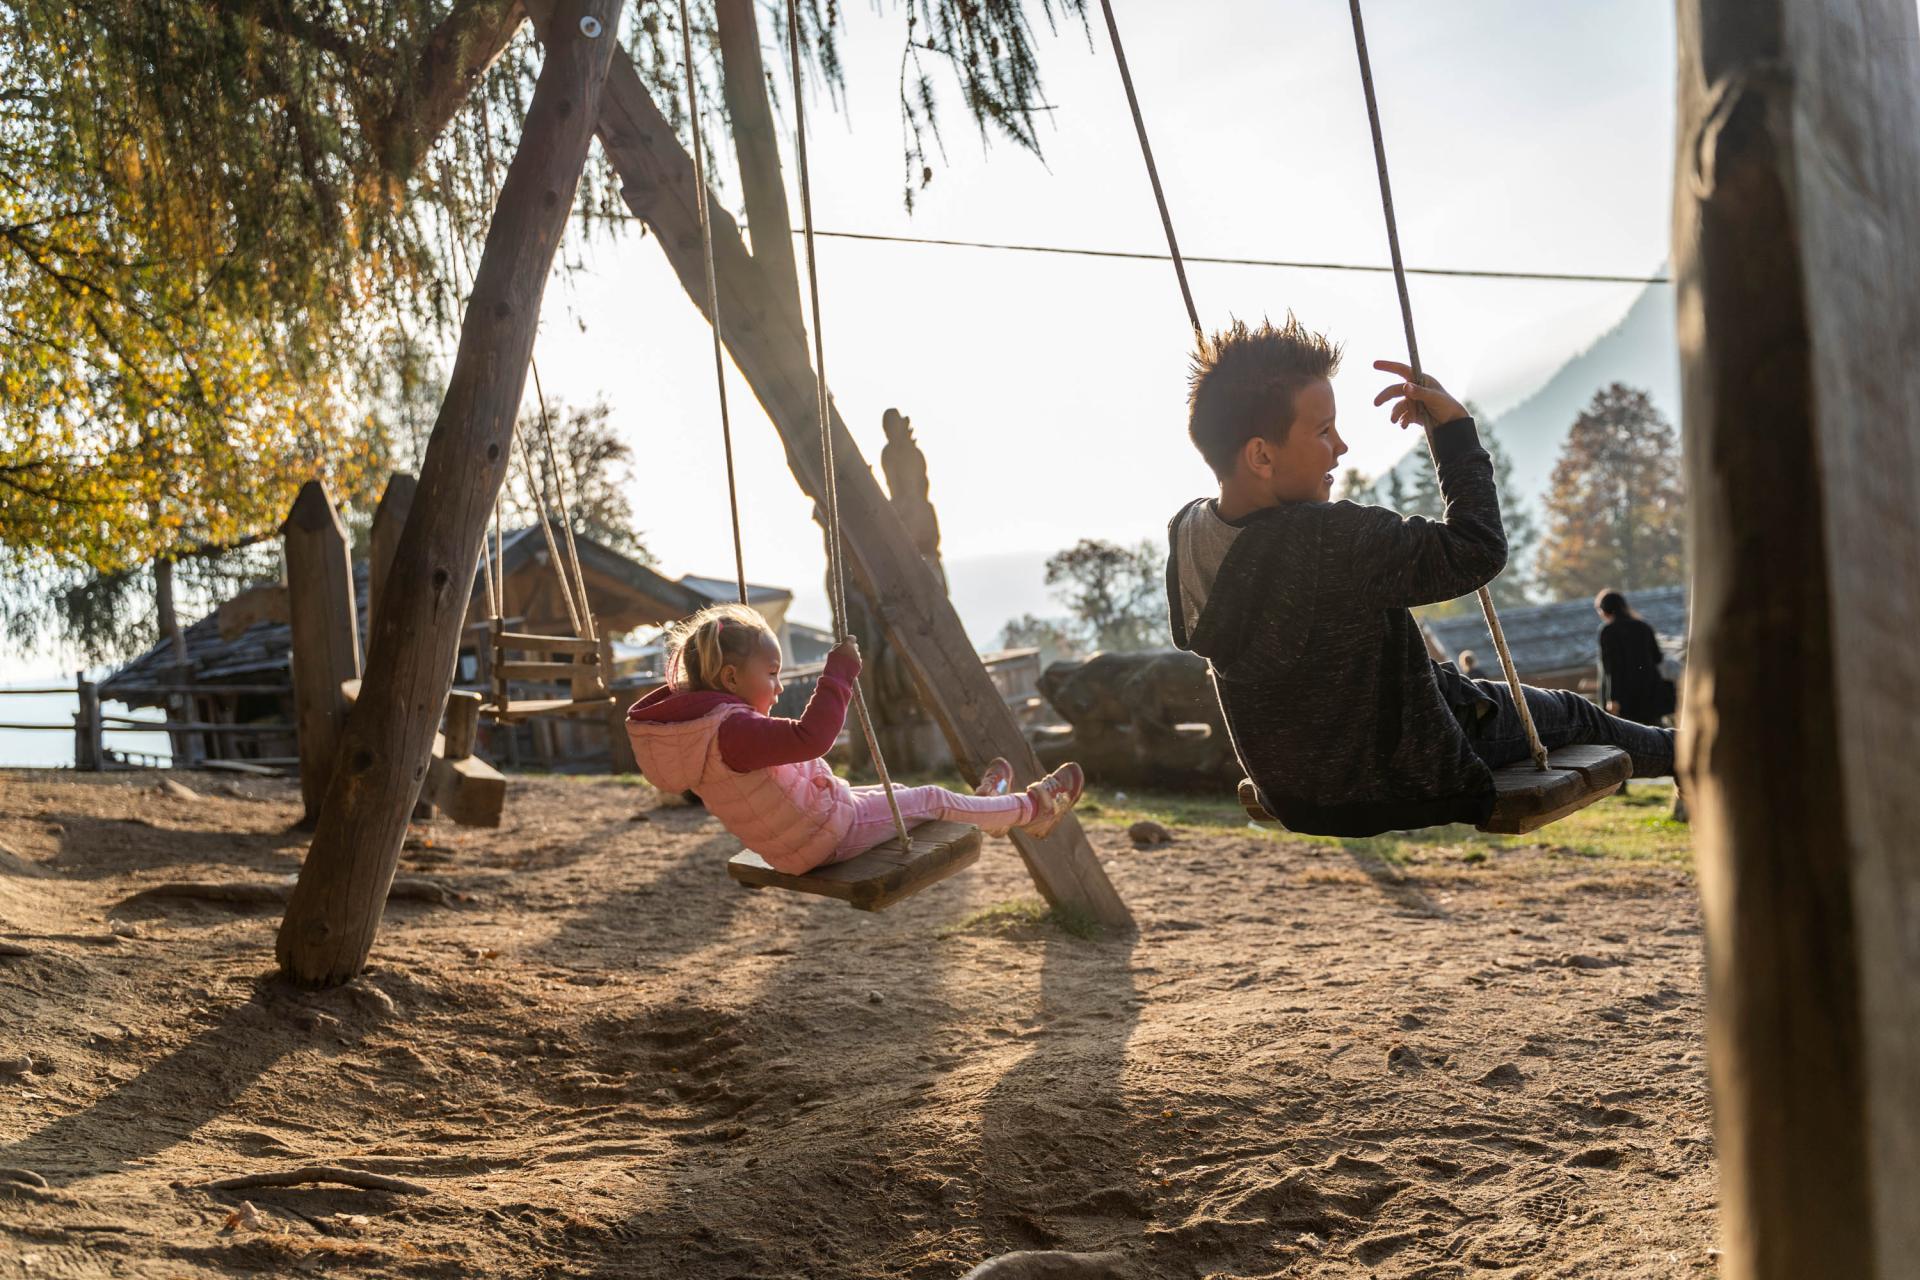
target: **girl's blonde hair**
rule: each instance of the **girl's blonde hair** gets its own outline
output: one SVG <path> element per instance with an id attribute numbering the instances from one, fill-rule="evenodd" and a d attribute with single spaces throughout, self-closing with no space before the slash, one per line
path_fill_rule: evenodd
<path id="1" fill-rule="evenodd" d="M 667 627 L 666 675 L 669 686 L 678 692 L 719 690 L 718 675 L 724 666 L 746 660 L 762 636 L 778 640 L 759 613 L 746 606 L 735 603 L 712 605 Z"/>

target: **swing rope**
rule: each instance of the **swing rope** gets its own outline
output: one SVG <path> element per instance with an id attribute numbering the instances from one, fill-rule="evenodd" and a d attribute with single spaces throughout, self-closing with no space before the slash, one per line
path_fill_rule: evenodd
<path id="1" fill-rule="evenodd" d="M 748 605 L 748 587 L 744 568 L 743 545 L 726 384 L 714 244 L 691 35 L 691 28 L 687 0 L 678 0 L 687 88 L 692 157 L 694 165 L 697 210 L 702 234 L 707 297 L 726 470 L 739 603 Z"/>
<path id="2" fill-rule="evenodd" d="M 1356 49 L 1367 109 L 1392 264 L 1414 383 L 1424 384 L 1413 321 L 1408 286 L 1398 236 L 1382 130 L 1364 30 L 1360 0 L 1349 0 Z M 1536 767 L 1544 772 L 1548 767 L 1548 754 L 1540 739 L 1522 689 L 1490 591 L 1484 584 L 1476 592 L 1491 636 L 1493 640 Z M 1434 424 L 1424 412 L 1419 415 L 1432 457 Z"/>
<path id="3" fill-rule="evenodd" d="M 1411 311 L 1410 298 L 1398 239 L 1381 128 L 1361 16 L 1360 0 L 1349 0 L 1379 179 L 1392 263 L 1414 381 L 1424 385 Z M 1101 0 L 1110 38 L 1184 300 L 1197 338 L 1205 341 L 1157 171 L 1110 0 Z M 1477 593 L 1537 768 L 1548 769 L 1547 752 L 1540 740 L 1516 674 L 1508 645 L 1489 591 L 1483 586 Z M 1433 425 L 1420 415 L 1431 455 Z"/>
<path id="4" fill-rule="evenodd" d="M 1151 148 L 1110 0 L 1101 0 L 1103 12 L 1147 171 L 1160 215 L 1185 306 L 1197 341 L 1204 344 L 1204 332 L 1188 280 L 1184 260 L 1179 250 L 1172 221 Z"/>
<path id="5" fill-rule="evenodd" d="M 566 497 L 564 479 L 558 464 L 549 417 L 536 361 L 530 358 L 530 368 L 540 415 L 541 429 L 549 480 L 552 486 L 564 537 L 567 575 L 563 575 L 571 591 L 577 595 L 580 626 L 576 626 L 576 634 L 586 640 L 597 641 L 598 637 L 594 620 L 588 602 L 587 593 Z M 539 505 L 543 523 L 548 515 L 543 499 Z"/>
<path id="6" fill-rule="evenodd" d="M 793 91 L 797 167 L 802 208 L 816 379 L 816 406 L 820 432 L 829 565 L 829 585 L 835 635 L 844 640 L 848 635 L 844 556 L 839 513 L 837 479 L 820 307 L 804 111 L 804 83 L 799 33 L 798 0 L 788 0 L 788 39 Z M 911 851 L 911 841 L 869 713 L 859 679 L 854 680 L 853 705 L 887 801 L 904 854 Z"/>

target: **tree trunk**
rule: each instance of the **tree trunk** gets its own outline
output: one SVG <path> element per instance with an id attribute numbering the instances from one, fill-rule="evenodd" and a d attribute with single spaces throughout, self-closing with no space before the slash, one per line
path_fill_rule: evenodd
<path id="1" fill-rule="evenodd" d="M 1920 57 L 1913 0 L 1680 0 L 1675 246 L 1694 584 L 1683 750 L 1707 930 L 1710 1053 L 1725 1252 L 1720 1273 L 1731 1280 L 1880 1279 L 1911 1275 L 1920 1249 L 1920 865 L 1912 850 L 1920 816 L 1920 430 Z"/>
<path id="2" fill-rule="evenodd" d="M 745 201 L 753 260 L 763 267 L 778 304 L 786 310 L 797 326 L 802 311 L 790 215 L 781 169 L 779 147 L 756 18 L 756 0 L 714 0 L 722 62 L 724 93 Z"/>
<path id="3" fill-rule="evenodd" d="M 543 293 L 570 210 L 600 108 L 621 0 L 562 0 L 542 34 L 547 53 L 487 237 L 445 398 L 429 441 L 413 508 L 402 533 L 378 609 L 361 696 L 349 721 L 315 837 L 279 933 L 277 952 L 282 971 L 298 983 L 344 982 L 363 966 L 378 928 L 411 808 L 420 793 L 441 711 L 448 696 L 486 524 L 506 471 L 512 429 L 521 401 Z"/>
<path id="4" fill-rule="evenodd" d="M 917 552 L 836 411 L 832 413 L 843 531 L 853 583 L 873 601 L 964 773 L 974 778 L 993 755 L 1011 760 L 1019 785 L 1039 776 L 1038 761 L 969 642 L 954 610 Z M 772 279 L 747 253 L 732 219 L 715 206 L 713 220 L 723 339 L 785 443 L 790 468 L 805 491 L 820 502 L 823 490 L 814 377 L 804 331 L 782 310 L 787 282 Z M 624 182 L 623 198 L 650 226 L 696 307 L 706 311 L 705 273 L 691 162 L 623 52 L 611 70 L 600 125 L 602 144 Z M 1015 832 L 1013 839 L 1041 892 L 1052 905 L 1079 908 L 1110 928 L 1129 928 L 1132 917 L 1101 867 L 1076 820 L 1070 816 L 1043 842 Z"/>

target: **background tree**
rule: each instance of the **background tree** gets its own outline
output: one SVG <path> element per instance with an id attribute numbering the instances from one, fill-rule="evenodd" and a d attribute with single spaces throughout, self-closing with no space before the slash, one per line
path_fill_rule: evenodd
<path id="1" fill-rule="evenodd" d="M 1616 383 L 1599 391 L 1575 422 L 1554 469 L 1546 504 L 1547 532 L 1539 557 L 1539 576 L 1555 598 L 1588 595 L 1607 585 L 1626 590 L 1669 585 L 1684 581 L 1684 488 L 1676 433 L 1643 390 Z"/>
<path id="2" fill-rule="evenodd" d="M 557 482 L 564 490 L 565 503 L 576 532 L 648 565 L 655 561 L 644 545 L 628 495 L 632 487 L 632 451 L 609 422 L 612 407 L 603 400 L 579 409 L 555 399 L 548 402 L 554 449 L 561 473 Z M 519 438 L 531 458 L 546 509 L 554 519 L 559 519 L 559 495 L 544 452 L 538 409 L 523 414 L 518 426 Z M 534 500 L 525 469 L 518 461 L 511 467 L 503 500 L 506 520 L 513 525 L 531 525 L 537 522 L 539 506 Z"/>
<path id="3" fill-rule="evenodd" d="M 370 505 L 385 477 L 393 435 L 370 410 L 418 367 L 418 347 L 445 353 L 541 57 L 519 0 L 94 0 L 0 0 L 0 342 L 0 595 L 14 636 L 46 635 L 69 592 L 265 536 L 280 521 L 299 483 L 319 474 L 348 506 Z M 903 38 L 902 123 L 912 191 L 933 178 L 928 149 L 939 149 L 933 67 L 946 66 L 980 132 L 1038 150 L 1039 75 L 1027 12 L 1084 19 L 1084 0 L 981 4 L 966 0 L 897 0 L 887 8 Z M 630 6 L 622 38 L 657 100 L 673 118 L 685 100 L 674 4 L 654 0 Z M 620 234 L 632 225 L 605 157 L 593 157 L 577 201 L 587 231 Z M 800 12 L 809 55 L 832 93 L 842 82 L 837 42 L 846 6 L 802 0 Z M 702 101 L 719 104 L 712 2 L 695 0 Z"/>
<path id="4" fill-rule="evenodd" d="M 1047 559 L 1044 580 L 1067 609 L 1078 637 L 1087 647 L 1105 650 L 1134 650 L 1168 643 L 1164 555 L 1151 540 L 1128 546 L 1087 538 Z"/>

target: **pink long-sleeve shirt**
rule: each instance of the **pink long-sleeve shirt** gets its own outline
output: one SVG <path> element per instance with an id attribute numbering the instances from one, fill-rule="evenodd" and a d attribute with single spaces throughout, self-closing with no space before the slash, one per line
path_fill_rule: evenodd
<path id="1" fill-rule="evenodd" d="M 721 759 L 732 770 L 744 772 L 820 758 L 831 748 L 844 725 L 854 681 L 862 668 L 859 659 L 837 652 L 831 654 L 805 709 L 799 719 L 763 715 L 751 708 L 728 717 L 717 730 Z M 673 723 L 697 719 L 726 704 L 746 705 L 745 700 L 724 691 L 676 691 L 663 687 L 644 698 L 628 712 L 628 720 Z"/>

